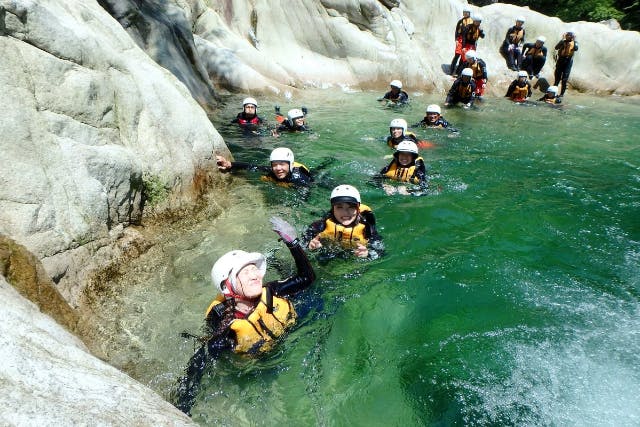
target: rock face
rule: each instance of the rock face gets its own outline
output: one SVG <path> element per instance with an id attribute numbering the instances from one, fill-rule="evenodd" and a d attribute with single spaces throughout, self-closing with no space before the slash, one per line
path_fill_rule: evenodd
<path id="1" fill-rule="evenodd" d="M 219 84 L 237 91 L 281 91 L 284 84 L 299 87 L 306 86 L 348 85 L 357 88 L 385 88 L 389 81 L 395 78 L 402 80 L 410 91 L 446 91 L 452 82 L 444 74 L 442 66 L 451 62 L 454 48 L 453 32 L 465 2 L 450 0 L 403 0 L 399 2 L 383 2 L 372 0 L 324 0 L 297 2 L 278 0 L 255 0 L 213 1 L 208 9 L 202 0 L 191 0 L 185 8 L 198 13 L 189 13 L 201 58 L 213 80 Z M 508 70 L 498 50 L 508 29 L 520 14 L 526 18 L 527 40 L 532 41 L 539 35 L 545 35 L 550 53 L 563 32 L 571 29 L 576 30 L 581 51 L 576 55 L 570 84 L 581 91 L 630 95 L 640 93 L 640 75 L 629 72 L 639 66 L 635 48 L 640 42 L 640 33 L 614 30 L 603 24 L 583 22 L 568 24 L 524 8 L 503 4 L 492 4 L 481 8 L 472 6 L 472 10 L 483 15 L 483 27 L 487 36 L 479 42 L 478 53 L 488 64 L 490 79 L 490 93 L 502 96 L 515 73 Z M 542 73 L 552 79 L 554 65 L 550 55 Z"/>
<path id="2" fill-rule="evenodd" d="M 0 358 L 2 365 L 0 376 L 3 391 L 0 395 L 0 424 L 16 426 L 68 426 L 72 425 L 173 426 L 194 425 L 189 418 L 151 391 L 124 374 L 89 354 L 82 343 L 53 320 L 40 312 L 36 306 L 22 297 L 0 275 Z"/>
<path id="3" fill-rule="evenodd" d="M 112 243 L 123 235 L 123 227 L 141 220 L 144 190 L 151 188 L 173 191 L 176 200 L 166 200 L 167 205 L 194 196 L 194 180 L 214 169 L 213 150 L 224 148 L 224 143 L 188 90 L 169 72 L 152 61 L 98 3 L 75 0 L 0 0 L 0 89 L 4 97 L 0 109 L 0 150 L 3 159 L 0 177 L 0 231 L 23 244 L 40 259 L 67 301 L 75 306 L 84 279 L 93 267 L 107 264 L 120 254 Z"/>

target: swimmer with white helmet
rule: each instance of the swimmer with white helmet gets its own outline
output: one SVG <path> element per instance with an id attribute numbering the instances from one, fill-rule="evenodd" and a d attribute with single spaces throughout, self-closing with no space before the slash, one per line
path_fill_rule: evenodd
<path id="1" fill-rule="evenodd" d="M 406 184 L 413 184 L 423 189 L 427 186 L 426 175 L 426 170 L 423 158 L 420 157 L 418 147 L 416 143 L 410 140 L 405 140 L 397 145 L 392 161 L 380 171 L 375 180 L 392 180 L 405 184 L 396 186 L 382 182 L 382 186 L 388 196 L 396 193 L 405 195 L 409 195 L 409 190 Z"/>
<path id="2" fill-rule="evenodd" d="M 385 93 L 383 97 L 378 99 L 380 101 L 387 101 L 396 104 L 404 104 L 409 102 L 409 96 L 402 88 L 403 86 L 401 80 L 392 80 L 390 83 L 390 90 Z"/>
<path id="3" fill-rule="evenodd" d="M 471 108 L 475 99 L 476 85 L 473 79 L 473 70 L 470 68 L 464 68 L 462 71 L 460 76 L 454 82 L 448 92 L 446 100 L 444 104 L 445 107 L 453 106 L 458 103 L 462 103 L 464 108 Z"/>
<path id="4" fill-rule="evenodd" d="M 205 336 L 196 337 L 202 344 L 191 358 L 183 376 L 179 379 L 174 401 L 176 406 L 188 415 L 197 397 L 200 382 L 208 362 L 226 351 L 249 355 L 258 355 L 267 351 L 293 327 L 296 322 L 297 314 L 293 304 L 286 298 L 307 288 L 315 281 L 315 273 L 297 237 L 295 228 L 281 218 L 271 217 L 272 228 L 286 245 L 295 261 L 296 274 L 286 279 L 262 283 L 268 266 L 264 254 L 239 250 L 233 250 L 222 255 L 214 264 L 211 271 L 211 278 L 217 295 L 205 312 L 206 328 Z M 193 336 L 185 332 L 184 336 Z"/>

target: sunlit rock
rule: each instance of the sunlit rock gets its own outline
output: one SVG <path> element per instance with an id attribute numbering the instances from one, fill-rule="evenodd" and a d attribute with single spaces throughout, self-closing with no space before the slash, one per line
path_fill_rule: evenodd
<path id="1" fill-rule="evenodd" d="M 35 305 L 24 298 L 0 275 L 0 358 L 2 365 L 0 376 L 3 391 L 0 395 L 0 425 L 58 425 L 62 426 L 79 425 L 178 426 L 194 425 L 190 419 L 149 389 L 138 383 L 126 375 L 91 355 L 80 341 L 49 317 L 41 313 Z"/>

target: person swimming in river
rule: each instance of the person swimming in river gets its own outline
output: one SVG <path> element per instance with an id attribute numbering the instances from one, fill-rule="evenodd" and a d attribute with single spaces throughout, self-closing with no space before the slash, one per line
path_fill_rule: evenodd
<path id="1" fill-rule="evenodd" d="M 257 356 L 269 351 L 296 323 L 297 314 L 292 302 L 285 298 L 308 288 L 315 280 L 315 273 L 296 235 L 295 229 L 288 222 L 273 216 L 271 222 L 274 230 L 289 250 L 295 262 L 296 274 L 286 279 L 262 283 L 268 266 L 265 256 L 260 253 L 249 253 L 242 250 L 234 250 L 226 253 L 215 262 L 211 271 L 212 282 L 218 294 L 205 312 L 205 336 L 197 337 L 201 345 L 191 358 L 185 371 L 185 375 L 179 378 L 174 400 L 176 407 L 189 415 L 195 402 L 203 374 L 209 361 L 219 357 L 223 352 L 230 351 L 243 355 Z"/>
<path id="2" fill-rule="evenodd" d="M 394 80 L 390 82 L 390 90 L 383 95 L 384 96 L 378 99 L 380 101 L 387 101 L 398 105 L 405 104 L 409 102 L 409 97 L 408 93 L 402 90 L 402 84 L 400 80 Z"/>
<path id="3" fill-rule="evenodd" d="M 258 104 L 254 98 L 248 97 L 243 100 L 242 106 L 244 110 L 237 114 L 236 118 L 235 118 L 230 122 L 237 124 L 242 127 L 256 127 L 263 123 L 263 119 L 258 116 L 257 112 Z"/>
<path id="4" fill-rule="evenodd" d="M 409 139 L 415 142 L 419 142 L 417 136 L 413 133 L 408 131 L 408 125 L 405 119 L 397 118 L 390 121 L 389 130 L 390 135 L 387 137 L 386 142 L 389 147 L 395 149 L 397 145 L 405 139 Z"/>
<path id="5" fill-rule="evenodd" d="M 272 151 L 269 158 L 270 166 L 258 166 L 250 163 L 242 162 L 232 162 L 222 156 L 216 156 L 216 160 L 219 170 L 225 172 L 240 170 L 254 170 L 268 172 L 260 178 L 264 181 L 270 181 L 286 187 L 292 186 L 303 187 L 307 187 L 313 182 L 313 178 L 308 168 L 304 165 L 294 161 L 294 154 L 289 148 L 283 147 L 279 147 Z"/>
<path id="6" fill-rule="evenodd" d="M 415 128 L 419 126 L 429 128 L 449 128 L 449 123 L 444 118 L 441 114 L 441 109 L 439 105 L 435 104 L 431 104 L 427 106 L 425 116 L 421 121 L 414 125 Z"/>
<path id="7" fill-rule="evenodd" d="M 279 113 L 279 107 L 276 107 L 276 120 L 281 124 L 271 133 L 275 137 L 279 137 L 282 132 L 303 132 L 310 131 L 307 125 L 306 120 L 307 110 L 305 107 L 290 109 L 287 114 L 286 118 Z"/>
<path id="8" fill-rule="evenodd" d="M 361 203 L 360 193 L 356 188 L 350 185 L 339 185 L 333 189 L 330 198 L 331 208 L 329 212 L 320 219 L 309 226 L 305 233 L 303 239 L 306 243 L 309 250 L 314 251 L 327 246 L 338 246 L 342 251 L 346 250 L 351 252 L 357 257 L 374 259 L 380 256 L 383 249 L 382 240 L 377 231 L 375 217 L 371 209 L 366 205 Z"/>
<path id="9" fill-rule="evenodd" d="M 421 189 L 425 189 L 427 184 L 426 175 L 426 170 L 423 158 L 419 156 L 418 146 L 412 140 L 405 140 L 397 145 L 393 160 L 381 170 L 376 179 L 381 181 L 389 179 L 407 184 L 413 184 Z M 410 191 L 406 185 L 393 186 L 382 181 L 382 187 L 387 195 L 397 194 L 409 195 Z"/>
<path id="10" fill-rule="evenodd" d="M 532 90 L 530 82 L 528 80 L 528 74 L 526 70 L 522 70 L 518 72 L 518 79 L 513 80 L 509 87 L 505 96 L 509 98 L 515 102 L 525 102 L 530 98 L 532 94 Z"/>

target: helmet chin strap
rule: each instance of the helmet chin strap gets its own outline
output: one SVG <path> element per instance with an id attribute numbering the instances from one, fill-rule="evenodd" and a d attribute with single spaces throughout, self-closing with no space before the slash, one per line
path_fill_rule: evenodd
<path id="1" fill-rule="evenodd" d="M 229 279 L 225 279 L 225 290 L 226 290 L 225 294 L 235 299 L 237 299 L 245 301 L 251 301 L 246 296 L 240 295 L 236 293 L 234 288 L 233 285 Z"/>

